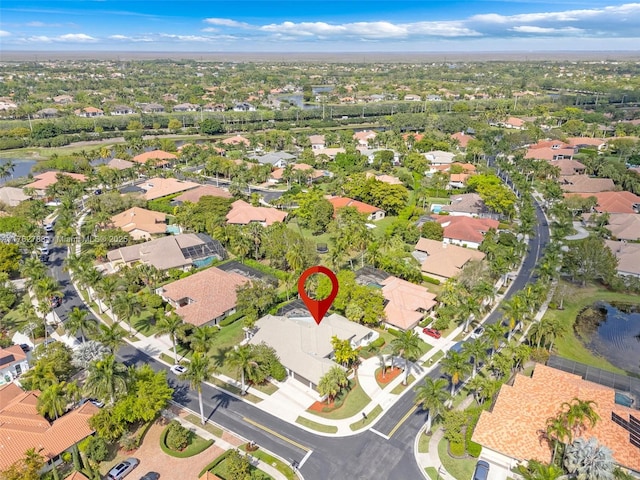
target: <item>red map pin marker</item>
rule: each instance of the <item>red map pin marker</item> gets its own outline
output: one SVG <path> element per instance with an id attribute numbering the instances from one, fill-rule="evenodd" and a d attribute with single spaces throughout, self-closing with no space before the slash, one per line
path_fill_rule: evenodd
<path id="1" fill-rule="evenodd" d="M 304 302 L 315 321 L 319 325 L 332 304 L 337 295 L 339 287 L 338 280 L 335 274 L 330 270 L 323 266 L 315 266 L 309 268 L 303 272 L 298 281 L 298 291 L 300 296 Z M 315 300 L 309 297 L 305 290 L 305 283 L 309 276 L 310 276 L 316 273 L 320 273 L 325 275 L 332 281 L 332 289 L 330 294 L 326 299 L 320 300 Z"/>

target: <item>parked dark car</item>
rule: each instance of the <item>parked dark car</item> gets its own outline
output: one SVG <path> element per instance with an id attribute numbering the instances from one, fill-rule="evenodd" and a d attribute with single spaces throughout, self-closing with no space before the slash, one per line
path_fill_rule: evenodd
<path id="1" fill-rule="evenodd" d="M 487 480 L 489 469 L 489 465 L 487 461 L 479 460 L 476 465 L 472 480 Z"/>
<path id="2" fill-rule="evenodd" d="M 52 296 L 50 299 L 50 301 L 52 308 L 56 308 L 60 306 L 62 303 L 62 298 L 61 298 L 58 296 Z"/>
<path id="3" fill-rule="evenodd" d="M 31 348 L 28 344 L 24 344 L 24 343 L 19 345 L 20 347 L 25 353 L 30 351 L 31 349 Z"/>

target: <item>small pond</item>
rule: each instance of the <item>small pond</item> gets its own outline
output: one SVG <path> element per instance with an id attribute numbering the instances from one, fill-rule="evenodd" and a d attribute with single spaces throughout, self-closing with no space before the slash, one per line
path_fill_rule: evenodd
<path id="1" fill-rule="evenodd" d="M 5 178 L 0 178 L 0 185 L 13 178 L 17 178 L 27 176 L 31 172 L 31 168 L 36 164 L 36 160 L 26 159 L 18 159 L 0 158 L 0 163 L 2 164 L 7 163 L 11 160 L 14 164 L 14 168 L 12 176 Z"/>
<path id="2" fill-rule="evenodd" d="M 589 350 L 597 355 L 605 358 L 612 364 L 628 372 L 640 375 L 640 305 L 612 304 L 599 302 L 581 311 L 574 325 L 575 332 Z"/>

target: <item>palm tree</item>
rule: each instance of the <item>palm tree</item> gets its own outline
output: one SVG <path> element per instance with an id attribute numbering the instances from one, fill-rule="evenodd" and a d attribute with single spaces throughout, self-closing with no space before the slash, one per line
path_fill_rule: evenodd
<path id="1" fill-rule="evenodd" d="M 115 322 L 110 326 L 102 324 L 99 325 L 99 331 L 96 339 L 110 349 L 112 354 L 116 353 L 119 348 L 124 342 L 123 340 L 125 335 L 124 331 L 117 322 Z"/>
<path id="2" fill-rule="evenodd" d="M 451 350 L 449 350 L 443 359 L 441 364 L 443 372 L 450 376 L 451 380 L 451 396 L 454 396 L 456 386 L 460 383 L 461 379 L 468 374 L 471 369 L 469 359 L 465 354 Z"/>
<path id="3" fill-rule="evenodd" d="M 245 395 L 245 374 L 249 374 L 249 371 L 258 367 L 258 364 L 255 360 L 252 349 L 250 345 L 241 345 L 243 346 L 238 346 L 226 353 L 226 359 L 230 366 L 238 370 L 241 375 L 241 395 Z"/>
<path id="4" fill-rule="evenodd" d="M 568 471 L 578 479 L 601 480 L 612 480 L 614 477 L 614 471 L 615 465 L 611 450 L 605 446 L 599 445 L 596 438 L 591 438 L 588 440 L 582 438 L 578 438 L 571 444 L 566 446 L 563 464 Z"/>
<path id="5" fill-rule="evenodd" d="M 404 358 L 405 364 L 405 374 L 403 384 L 406 385 L 408 381 L 409 371 L 409 360 L 414 359 L 421 353 L 421 341 L 417 333 L 411 330 L 406 331 L 402 332 L 395 338 L 391 341 L 392 353 L 394 355 L 398 355 Z"/>
<path id="6" fill-rule="evenodd" d="M 519 465 L 517 470 L 520 473 L 524 480 L 555 480 L 563 475 L 563 470 L 552 464 L 550 465 L 534 460 L 529 460 L 526 467 L 523 465 Z"/>
<path id="7" fill-rule="evenodd" d="M 327 373 L 320 378 L 318 385 L 318 391 L 322 396 L 326 396 L 328 404 L 339 395 L 342 390 L 349 385 L 349 381 L 346 372 L 340 367 L 336 365 L 330 369 Z"/>
<path id="8" fill-rule="evenodd" d="M 38 413 L 46 417 L 50 420 L 58 419 L 58 417 L 64 414 L 68 401 L 65 382 L 55 383 L 44 389 L 38 398 L 37 403 L 37 409 Z"/>
<path id="9" fill-rule="evenodd" d="M 114 311 L 120 320 L 124 320 L 129 325 L 129 335 L 133 336 L 132 320 L 134 316 L 141 315 L 142 307 L 136 295 L 124 294 L 116 298 L 113 307 Z"/>
<path id="10" fill-rule="evenodd" d="M 415 387 L 414 390 L 416 393 L 415 402 L 421 405 L 423 410 L 428 410 L 428 414 L 426 432 L 430 431 L 432 421 L 443 414 L 446 409 L 446 403 L 451 398 L 446 389 L 447 383 L 445 379 L 439 378 L 434 380 L 432 377 L 426 377 L 423 384 Z"/>
<path id="11" fill-rule="evenodd" d="M 199 405 L 202 425 L 205 425 L 205 421 L 202 394 L 202 383 L 210 381 L 212 379 L 214 372 L 214 367 L 209 356 L 206 355 L 199 352 L 195 352 L 192 357 L 190 364 L 184 376 L 190 383 L 190 387 L 196 390 L 198 394 Z"/>
<path id="12" fill-rule="evenodd" d="M 213 326 L 202 326 L 194 329 L 189 337 L 190 347 L 194 352 L 207 353 L 211 347 L 212 344 L 211 341 L 214 335 L 217 333 L 218 329 Z"/>
<path id="13" fill-rule="evenodd" d="M 79 331 L 82 339 L 82 343 L 85 343 L 85 332 L 94 332 L 97 326 L 96 322 L 90 317 L 88 311 L 75 306 L 71 312 L 70 312 L 67 320 L 65 323 L 65 328 L 68 333 L 75 335 Z"/>
<path id="14" fill-rule="evenodd" d="M 573 398 L 570 403 L 565 401 L 562 405 L 562 409 L 566 409 L 564 413 L 567 425 L 571 433 L 571 438 L 575 438 L 581 435 L 582 431 L 586 428 L 588 423 L 589 428 L 593 428 L 600 419 L 600 417 L 594 407 L 597 406 L 596 402 L 591 400 L 581 400 L 578 398 Z"/>
<path id="15" fill-rule="evenodd" d="M 21 378 L 23 384 L 28 384 L 30 390 L 44 390 L 48 387 L 58 382 L 58 379 L 53 370 L 53 365 L 48 362 L 36 362 L 34 366 L 25 372 Z"/>
<path id="16" fill-rule="evenodd" d="M 499 323 L 495 323 L 487 326 L 483 335 L 488 341 L 491 346 L 492 351 L 491 354 L 491 358 L 493 356 L 500 346 L 503 340 L 505 332 L 505 328 Z"/>
<path id="17" fill-rule="evenodd" d="M 178 364 L 177 353 L 177 337 L 184 325 L 182 320 L 176 313 L 171 313 L 171 314 L 163 316 L 156 324 L 157 333 L 154 335 L 157 337 L 163 335 L 169 335 L 172 342 L 174 354 L 174 362 Z"/>
<path id="18" fill-rule="evenodd" d="M 479 364 L 484 361 L 487 357 L 487 349 L 488 345 L 485 339 L 477 339 L 477 340 L 465 342 L 462 349 L 463 354 L 469 358 L 473 359 L 473 363 L 472 378 L 475 378 L 478 368 Z"/>
<path id="19" fill-rule="evenodd" d="M 111 354 L 106 356 L 102 359 L 94 362 L 89 365 L 87 378 L 84 386 L 84 390 L 89 396 L 108 401 L 113 405 L 118 394 L 125 393 L 127 389 L 128 371 L 126 366 L 122 363 L 116 361 L 115 355 Z"/>
<path id="20" fill-rule="evenodd" d="M 546 422 L 546 427 L 542 434 L 543 437 L 549 442 L 553 444 L 553 453 L 551 462 L 553 465 L 559 443 L 564 443 L 570 436 L 570 431 L 563 416 L 549 417 Z"/>
<path id="21" fill-rule="evenodd" d="M 51 277 L 43 277 L 36 282 L 34 286 L 35 294 L 40 306 L 41 311 L 43 314 L 43 318 L 45 325 L 45 342 L 47 338 L 47 330 L 46 319 L 47 315 L 53 311 L 53 308 L 51 302 L 52 297 L 62 297 L 63 295 L 56 280 Z"/>
<path id="22" fill-rule="evenodd" d="M 109 308 L 112 308 L 113 299 L 119 287 L 118 279 L 114 276 L 104 276 L 101 281 L 97 286 L 98 291 L 101 299 L 106 303 Z"/>

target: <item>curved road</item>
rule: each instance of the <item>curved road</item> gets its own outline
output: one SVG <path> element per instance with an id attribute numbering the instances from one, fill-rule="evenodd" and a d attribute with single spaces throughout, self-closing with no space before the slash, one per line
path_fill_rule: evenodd
<path id="1" fill-rule="evenodd" d="M 209 385 L 203 385 L 205 414 L 211 419 L 224 427 L 258 443 L 289 461 L 305 462 L 300 469 L 306 480 L 351 480 L 384 478 L 413 479 L 423 478 L 414 458 L 413 443 L 416 435 L 426 420 L 426 413 L 419 409 L 414 409 L 413 394 L 409 391 L 389 410 L 377 422 L 373 429 L 391 438 L 386 439 L 370 430 L 348 437 L 325 437 L 308 432 L 268 414 L 251 404 L 237 399 Z M 546 220 L 540 206 L 536 204 L 538 223 L 535 236 L 530 240 L 529 249 L 519 274 L 510 287 L 507 298 L 525 286 L 533 277 L 533 272 L 549 239 L 549 232 Z M 55 246 L 50 253 L 50 265 L 55 278 L 60 282 L 65 294 L 63 304 L 55 310 L 63 321 L 74 306 L 83 307 L 83 303 L 71 283 L 68 274 L 62 267 L 67 247 Z M 127 364 L 138 363 L 147 363 L 157 370 L 168 370 L 166 366 L 128 344 L 119 351 L 118 357 Z M 198 412 L 197 396 L 188 388 L 188 384 L 168 372 L 169 381 L 176 390 L 175 401 Z M 487 321 L 493 323 L 502 318 L 497 308 Z M 437 367 L 429 375 L 437 379 L 441 374 Z"/>

